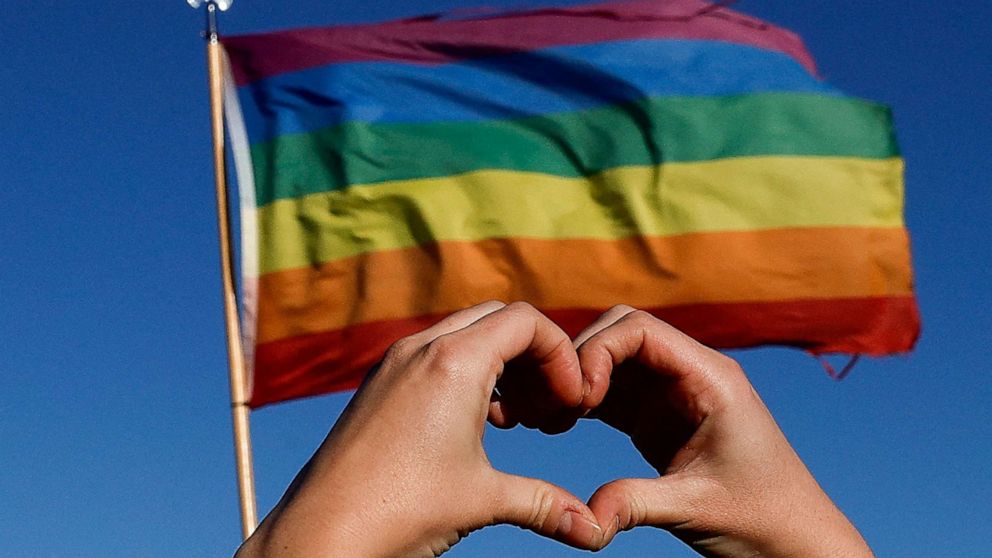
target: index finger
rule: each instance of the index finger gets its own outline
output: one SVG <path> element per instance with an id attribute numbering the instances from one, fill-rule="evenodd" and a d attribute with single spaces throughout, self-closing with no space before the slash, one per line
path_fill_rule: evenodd
<path id="1" fill-rule="evenodd" d="M 508 361 L 523 356 L 529 357 L 547 381 L 551 393 L 565 406 L 576 406 L 581 403 L 584 391 L 583 380 L 578 358 L 568 335 L 552 321 L 529 304 L 516 302 L 487 315 L 464 328 L 439 337 L 435 342 L 449 343 L 457 347 L 466 347 L 482 359 L 481 366 L 471 368 L 485 371 L 479 377 L 488 396 Z"/>
<path id="2" fill-rule="evenodd" d="M 669 378 L 679 383 L 683 392 L 691 396 L 696 396 L 710 391 L 716 386 L 736 385 L 745 377 L 736 362 L 720 353 L 700 343 L 672 326 L 644 311 L 634 311 L 626 314 L 587 338 L 577 349 L 580 365 L 584 372 L 595 377 L 610 377 L 614 368 L 625 361 L 633 360 L 656 373 Z"/>

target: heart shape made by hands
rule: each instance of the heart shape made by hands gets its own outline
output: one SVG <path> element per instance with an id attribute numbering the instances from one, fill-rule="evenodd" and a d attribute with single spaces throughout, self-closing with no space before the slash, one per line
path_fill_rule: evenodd
<path id="1" fill-rule="evenodd" d="M 238 556 L 269 556 L 268 549 L 282 549 L 294 556 L 330 555 L 345 547 L 354 556 L 436 556 L 473 529 L 508 522 L 580 548 L 595 550 L 608 544 L 618 531 L 645 524 L 666 529 L 707 556 L 872 556 L 865 542 L 812 478 L 735 362 L 697 342 L 649 314 L 626 307 L 612 308 L 573 340 L 532 305 L 491 301 L 454 313 L 428 329 L 396 342 L 365 381 L 326 439 Z M 506 474 L 493 468 L 482 444 L 485 419 L 504 429 L 519 424 L 551 433 L 568 430 L 582 417 L 599 420 L 627 435 L 659 476 L 617 479 L 600 486 L 586 503 L 548 481 Z"/>
<path id="2" fill-rule="evenodd" d="M 791 512 L 785 503 L 823 500 L 820 491 L 779 430 L 735 361 L 697 342 L 650 315 L 627 307 L 616 307 L 602 316 L 574 339 L 580 370 L 589 383 L 581 406 L 570 408 L 555 407 L 550 385 L 539 375 L 528 372 L 529 362 L 510 361 L 496 385 L 489 421 L 497 427 L 510 428 L 518 424 L 552 434 L 568 431 L 580 418 L 596 419 L 629 436 L 636 449 L 659 474 L 656 478 L 620 479 L 601 485 L 587 502 L 609 542 L 618 531 L 644 524 L 665 528 L 689 544 L 717 556 L 758 548 L 762 533 L 752 533 L 747 522 L 753 517 L 776 518 Z"/>

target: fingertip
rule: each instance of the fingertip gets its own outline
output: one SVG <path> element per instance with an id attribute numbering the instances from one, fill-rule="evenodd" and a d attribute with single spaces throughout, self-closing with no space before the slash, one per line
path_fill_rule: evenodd
<path id="1" fill-rule="evenodd" d="M 609 352 L 605 350 L 603 346 L 592 340 L 579 347 L 576 353 L 582 375 L 583 387 L 583 396 L 579 406 L 585 410 L 593 409 L 601 404 L 609 389 L 613 363 Z"/>
<path id="2" fill-rule="evenodd" d="M 579 406 L 585 413 L 599 406 L 604 400 L 609 389 L 610 383 L 611 370 L 607 369 L 600 365 L 593 365 L 588 367 L 583 364 L 580 357 L 580 367 L 582 371 L 583 379 L 583 396 Z"/>
<path id="3" fill-rule="evenodd" d="M 555 351 L 557 355 L 546 355 L 542 368 L 544 377 L 548 388 L 547 394 L 553 403 L 564 408 L 575 408 L 580 407 L 589 388 L 579 363 L 570 345 L 564 344 L 559 346 Z"/>
<path id="4" fill-rule="evenodd" d="M 602 535 L 603 531 L 591 510 L 581 500 L 562 488 L 542 480 L 505 474 L 494 470 L 503 496 L 497 499 L 499 503 L 494 515 L 496 521 L 510 523 L 554 539 L 574 547 L 589 550 L 601 549 Z"/>
<path id="5" fill-rule="evenodd" d="M 500 401 L 490 401 L 487 418 L 487 420 L 495 427 L 502 429 L 513 429 L 518 423 L 507 410 L 505 405 Z"/>
<path id="6" fill-rule="evenodd" d="M 613 481 L 599 487 L 588 500 L 587 506 L 597 519 L 600 524 L 606 526 L 608 533 L 610 525 L 616 523 L 619 516 L 619 510 L 623 503 L 619 493 L 616 487 L 617 481 Z"/>
<path id="7" fill-rule="evenodd" d="M 603 530 L 594 516 L 590 517 L 576 510 L 565 510 L 554 534 L 555 538 L 575 547 L 590 550 L 600 550 L 603 546 Z"/>
<path id="8" fill-rule="evenodd" d="M 601 518 L 594 516 L 599 527 L 598 539 L 594 548 L 587 549 L 595 552 L 601 550 L 610 544 L 621 530 L 619 526 L 619 518 L 614 515 L 612 519 L 608 518 Z"/>
<path id="9" fill-rule="evenodd" d="M 559 415 L 546 420 L 537 427 L 542 433 L 550 435 L 560 434 L 569 430 L 576 424 L 580 416 L 580 412 L 573 410 L 566 410 Z"/>
<path id="10" fill-rule="evenodd" d="M 650 481 L 646 479 L 619 479 L 608 483 L 598 488 L 590 498 L 587 505 L 599 523 L 604 529 L 604 540 L 612 540 L 619 532 L 633 527 L 640 524 L 644 510 L 642 493 Z"/>
<path id="11" fill-rule="evenodd" d="M 557 526 L 551 536 L 556 539 L 577 548 L 588 550 L 598 550 L 602 548 L 604 531 L 592 510 L 583 502 L 570 493 L 555 486 L 558 493 L 562 512 Z"/>

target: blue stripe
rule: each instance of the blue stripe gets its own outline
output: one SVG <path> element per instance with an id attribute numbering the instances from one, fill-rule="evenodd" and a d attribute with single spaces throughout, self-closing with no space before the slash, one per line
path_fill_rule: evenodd
<path id="1" fill-rule="evenodd" d="M 776 51 L 723 42 L 692 40 L 638 39 L 586 45 L 558 47 L 432 66 L 385 62 L 361 62 L 330 65 L 277 76 L 241 87 L 239 94 L 251 143 L 259 143 L 280 135 L 313 131 L 350 121 L 389 122 L 475 121 L 579 110 L 655 96 L 712 96 L 767 92 L 799 92 L 837 95 L 841 93 L 815 78 L 790 56 Z"/>

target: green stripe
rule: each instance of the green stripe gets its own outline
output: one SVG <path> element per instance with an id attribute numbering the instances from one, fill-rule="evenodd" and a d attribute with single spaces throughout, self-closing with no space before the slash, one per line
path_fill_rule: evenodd
<path id="1" fill-rule="evenodd" d="M 776 155 L 819 156 L 882 159 L 899 156 L 888 107 L 860 100 L 807 94 L 774 93 L 712 98 L 692 97 L 653 98 L 630 104 L 539 117 L 473 122 L 404 123 L 350 123 L 309 133 L 289 135 L 251 147 L 259 207 L 280 199 L 346 188 L 351 185 L 446 176 L 485 169 L 519 170 L 568 177 L 585 176 L 615 167 L 712 160 L 733 157 Z"/>

